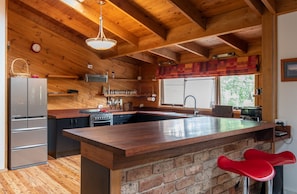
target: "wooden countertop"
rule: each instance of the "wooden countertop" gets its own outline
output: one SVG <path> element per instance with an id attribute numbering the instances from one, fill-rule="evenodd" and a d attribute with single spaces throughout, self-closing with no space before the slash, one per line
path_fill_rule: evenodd
<path id="1" fill-rule="evenodd" d="M 48 114 L 49 118 L 52 117 L 56 118 L 57 119 L 72 118 L 85 117 L 89 117 L 89 114 L 79 113 L 80 109 L 64 109 L 62 110 L 48 110 Z"/>
<path id="2" fill-rule="evenodd" d="M 224 118 L 201 116 L 202 117 L 197 117 L 148 122 L 144 123 L 136 123 L 121 125 L 86 128 L 70 129 L 64 130 L 64 135 L 85 143 L 95 146 L 112 153 L 124 157 L 128 157 L 155 152 L 164 150 L 180 148 L 189 145 L 238 135 L 255 132 L 267 129 L 271 130 L 271 135 L 275 126 L 274 123 L 257 122 L 253 121 L 229 118 Z"/>
<path id="3" fill-rule="evenodd" d="M 57 119 L 70 118 L 87 117 L 90 115 L 85 113 L 79 113 L 81 112 L 79 111 L 83 109 L 62 109 L 64 110 L 48 110 L 48 113 L 49 117 L 53 117 Z M 190 114 L 178 113 L 173 112 L 155 111 L 122 111 L 116 110 L 118 111 L 109 110 L 108 112 L 112 113 L 114 115 L 133 114 L 139 113 L 143 114 L 158 115 L 163 115 L 179 117 L 184 118 L 194 116 Z"/>

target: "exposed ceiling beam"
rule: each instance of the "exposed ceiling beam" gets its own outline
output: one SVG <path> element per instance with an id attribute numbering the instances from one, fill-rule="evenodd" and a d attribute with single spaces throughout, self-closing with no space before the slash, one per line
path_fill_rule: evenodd
<path id="1" fill-rule="evenodd" d="M 90 36 L 92 34 L 96 34 L 96 31 L 89 26 L 78 20 L 73 20 L 66 15 L 61 10 L 65 7 L 69 7 L 60 1 L 56 1 L 55 3 L 60 9 L 51 5 L 49 1 L 40 1 L 24 0 L 20 0 L 20 2 L 21 2 L 36 10 L 58 22 L 63 24 L 76 31 L 84 35 L 86 35 L 86 37 Z"/>
<path id="2" fill-rule="evenodd" d="M 260 2 L 262 1 L 256 0 L 244 0 L 247 5 L 256 13 L 260 15 L 262 15 L 264 10 L 264 5 Z"/>
<path id="3" fill-rule="evenodd" d="M 118 54 L 114 55 L 102 55 L 103 58 L 109 58 L 127 55 L 133 53 L 148 51 L 157 48 L 161 48 L 166 46 L 179 44 L 187 42 L 192 41 L 209 36 L 218 36 L 223 34 L 230 33 L 261 25 L 261 17 L 253 12 L 248 8 L 241 8 L 243 9 L 238 9 L 231 12 L 225 13 L 208 19 L 207 26 L 208 26 L 206 30 L 204 30 L 196 25 L 197 24 L 190 23 L 183 25 L 177 26 L 169 31 L 168 35 L 166 40 L 162 41 L 154 36 L 150 36 L 144 37 L 140 39 L 138 48 L 134 48 L 130 46 L 123 45 L 119 45 L 117 48 Z"/>
<path id="4" fill-rule="evenodd" d="M 297 11 L 297 5 L 296 0 L 283 0 L 279 1 L 276 1 L 277 14 L 282 14 L 290 12 Z"/>
<path id="5" fill-rule="evenodd" d="M 276 4 L 275 0 L 261 0 L 262 2 L 269 11 L 270 13 L 275 14 L 276 12 Z"/>
<path id="6" fill-rule="evenodd" d="M 66 2 L 57 1 L 53 2 L 49 1 L 40 1 L 24 0 L 20 0 L 20 1 L 46 15 L 50 17 L 60 23 L 62 23 L 67 26 L 87 37 L 94 37 L 98 34 L 98 29 L 95 30 L 88 25 L 83 22 L 79 20 L 74 20 L 60 10 L 63 10 L 63 6 L 67 6 L 72 8 L 75 11 L 79 13 L 83 16 L 86 17 L 98 25 L 99 21 L 99 17 L 98 13 L 88 7 L 81 4 L 75 4 L 73 1 L 72 4 L 67 3 L 67 0 L 63 0 Z M 135 46 L 139 45 L 138 44 L 138 37 L 134 36 L 133 34 L 129 32 L 125 29 L 120 27 L 106 18 L 104 18 L 104 28 L 109 31 L 113 33 L 122 39 L 126 41 Z"/>
<path id="7" fill-rule="evenodd" d="M 228 45 L 232 47 L 245 53 L 247 52 L 248 48 L 248 44 L 244 41 L 240 39 L 232 34 L 228 34 L 224 35 L 221 35 L 217 37 L 219 38 Z"/>
<path id="8" fill-rule="evenodd" d="M 173 61 L 178 62 L 180 61 L 180 57 L 179 54 L 164 48 L 159 48 L 161 49 L 156 49 L 148 51 L 154 54 L 165 58 Z"/>
<path id="9" fill-rule="evenodd" d="M 208 49 L 197 44 L 193 42 L 189 42 L 189 43 L 178 44 L 175 46 L 177 46 L 192 53 L 196 55 L 202 56 L 206 58 L 210 57 L 209 56 L 209 49 Z"/>
<path id="10" fill-rule="evenodd" d="M 128 1 L 118 0 L 107 0 L 116 7 L 118 8 L 124 13 L 128 15 L 152 32 L 160 37 L 165 40 L 167 37 L 167 30 L 158 23 L 152 20 L 151 18 L 144 14 L 145 13 L 138 8 L 134 6 L 130 3 Z"/>
<path id="11" fill-rule="evenodd" d="M 122 39 L 135 46 L 139 45 L 138 44 L 138 38 L 131 33 L 125 29 L 116 24 L 110 20 L 108 18 L 104 17 L 104 28 Z M 66 0 L 60 0 L 75 10 L 83 16 L 87 18 L 93 22 L 99 25 L 99 13 L 85 5 L 76 1 L 70 0 L 72 1 Z M 99 8 L 99 3 L 98 6 Z"/>
<path id="12" fill-rule="evenodd" d="M 168 0 L 173 4 L 189 19 L 193 22 L 199 25 L 201 28 L 206 29 L 206 21 L 202 16 L 199 11 L 200 10 L 197 10 L 191 1 L 179 0 Z"/>
<path id="13" fill-rule="evenodd" d="M 138 60 L 143 61 L 147 63 L 153 64 L 157 63 L 157 58 L 144 53 L 134 53 L 136 54 L 132 54 L 128 55 L 128 56 Z"/>

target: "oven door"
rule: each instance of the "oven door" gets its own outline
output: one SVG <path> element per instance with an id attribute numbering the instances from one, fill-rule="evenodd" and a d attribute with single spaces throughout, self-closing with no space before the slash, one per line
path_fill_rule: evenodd
<path id="1" fill-rule="evenodd" d="M 90 127 L 103 126 L 109 125 L 113 125 L 113 124 L 112 120 L 94 120 L 90 123 Z"/>

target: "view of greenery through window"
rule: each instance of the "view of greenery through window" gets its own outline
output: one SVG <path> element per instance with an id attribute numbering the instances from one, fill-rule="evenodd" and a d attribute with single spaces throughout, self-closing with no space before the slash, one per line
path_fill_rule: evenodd
<path id="1" fill-rule="evenodd" d="M 162 90 L 162 99 L 161 104 L 164 105 L 180 106 L 184 105 L 186 107 L 194 107 L 194 101 L 190 99 L 184 102 L 185 97 L 188 95 L 192 95 L 197 99 L 197 108 L 211 108 L 213 104 L 229 105 L 235 108 L 239 108 L 245 106 L 254 106 L 255 104 L 253 95 L 255 90 L 255 75 L 237 75 L 235 76 L 223 76 L 219 77 L 219 84 L 216 84 L 216 80 L 215 77 L 189 78 L 182 78 L 164 79 L 161 84 Z M 219 103 L 215 101 L 217 95 L 216 91 L 220 91 L 220 96 Z"/>
<path id="2" fill-rule="evenodd" d="M 254 106 L 254 99 L 253 95 L 255 90 L 255 76 L 253 75 L 242 75 L 240 76 L 224 76 L 220 77 L 220 104 L 225 105 L 232 105 L 233 107 Z"/>

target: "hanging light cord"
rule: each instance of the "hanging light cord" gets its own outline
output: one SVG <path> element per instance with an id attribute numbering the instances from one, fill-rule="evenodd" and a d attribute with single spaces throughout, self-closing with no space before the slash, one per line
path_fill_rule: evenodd
<path id="1" fill-rule="evenodd" d="M 106 39 L 103 29 L 103 22 L 102 9 L 102 5 L 103 5 L 106 3 L 103 1 L 98 2 L 100 3 L 100 9 L 99 24 L 99 32 L 97 36 L 97 39 L 104 40 Z"/>

